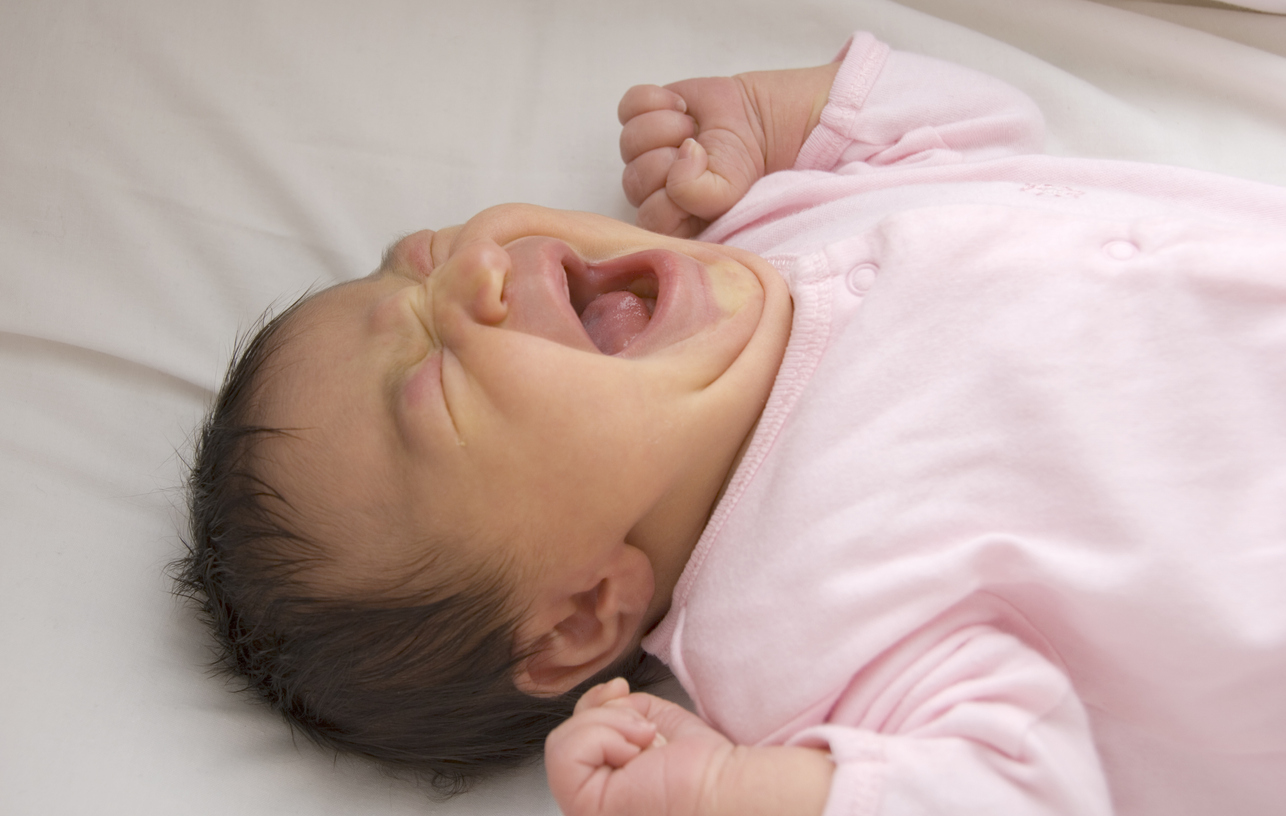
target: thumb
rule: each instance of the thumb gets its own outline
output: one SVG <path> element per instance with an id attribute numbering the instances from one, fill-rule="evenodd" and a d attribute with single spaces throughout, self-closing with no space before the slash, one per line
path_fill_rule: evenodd
<path id="1" fill-rule="evenodd" d="M 676 703 L 645 693 L 634 693 L 624 700 L 657 727 L 657 733 L 665 743 L 696 734 L 707 735 L 718 735 L 712 727 L 699 717 Z M 719 740 L 726 739 L 719 735 Z"/>
<path id="2" fill-rule="evenodd" d="M 703 146 L 694 138 L 689 137 L 681 143 L 676 159 L 669 169 L 666 182 L 668 192 L 674 187 L 685 187 L 697 180 L 708 171 L 709 163 L 709 155 Z"/>
<path id="3" fill-rule="evenodd" d="M 749 183 L 738 184 L 711 168 L 711 157 L 706 148 L 695 139 L 689 138 L 682 143 L 675 161 L 669 169 L 666 180 L 666 193 L 674 204 L 691 214 L 711 222 L 722 215 L 736 203 L 749 187 Z M 719 148 L 717 143 L 712 147 Z"/>

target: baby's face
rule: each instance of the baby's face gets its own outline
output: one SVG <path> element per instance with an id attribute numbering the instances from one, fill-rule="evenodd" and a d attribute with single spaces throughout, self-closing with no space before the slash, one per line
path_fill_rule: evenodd
<path id="1" fill-rule="evenodd" d="M 379 272 L 319 293 L 292 317 L 265 383 L 264 423 L 296 430 L 270 452 L 270 476 L 323 540 L 343 539 L 326 531 L 378 530 L 393 534 L 350 536 L 361 544 L 338 546 L 330 570 L 346 587 L 385 586 L 427 559 L 444 557 L 433 541 L 457 541 L 515 564 L 526 574 L 576 567 L 606 541 L 643 537 L 666 529 L 650 516 L 663 506 L 690 506 L 695 492 L 717 493 L 771 386 L 789 332 L 790 304 L 783 282 L 766 262 L 739 250 L 662 237 L 601 216 L 511 205 L 485 211 L 458 228 L 412 234 L 393 247 Z"/>

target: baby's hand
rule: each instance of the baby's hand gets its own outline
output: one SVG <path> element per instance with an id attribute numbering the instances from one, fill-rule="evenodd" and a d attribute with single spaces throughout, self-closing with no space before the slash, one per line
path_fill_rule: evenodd
<path id="1" fill-rule="evenodd" d="M 565 816 L 697 816 L 711 812 L 710 787 L 720 776 L 720 770 L 735 753 L 732 743 L 692 714 L 677 705 L 648 694 L 630 694 L 626 680 L 619 678 L 589 690 L 577 704 L 574 715 L 550 734 L 546 742 L 546 764 L 550 787 Z"/>
<path id="2" fill-rule="evenodd" d="M 634 86 L 624 95 L 617 110 L 623 128 L 620 140 L 622 158 L 626 163 L 622 181 L 629 202 L 638 208 L 638 225 L 660 233 L 689 238 L 732 207 L 765 172 L 763 125 L 747 99 L 743 84 L 735 77 L 689 79 L 662 88 L 654 85 Z"/>
<path id="3" fill-rule="evenodd" d="M 791 167 L 806 139 L 819 120 L 838 67 L 837 63 L 808 69 L 748 73 L 730 77 L 688 79 L 662 87 L 644 84 L 627 90 L 617 110 L 623 128 L 619 144 L 626 165 L 622 181 L 627 198 L 638 209 L 638 225 L 663 234 L 690 237 L 730 209 L 763 174 Z"/>

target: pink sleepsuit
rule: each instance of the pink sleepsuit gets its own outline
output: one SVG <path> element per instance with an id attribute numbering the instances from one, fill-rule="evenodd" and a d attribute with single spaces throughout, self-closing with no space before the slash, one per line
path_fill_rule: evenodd
<path id="1" fill-rule="evenodd" d="M 850 41 L 823 117 L 792 170 L 767 176 L 702 238 L 747 248 L 768 258 L 788 280 L 796 306 L 792 335 L 776 385 L 750 445 L 681 578 L 670 612 L 644 643 L 674 670 L 705 718 L 740 744 L 802 744 L 829 749 L 838 766 L 826 814 L 1286 814 L 1286 189 L 1179 168 L 1039 155 L 1042 119 L 1028 99 L 999 81 L 931 59 L 897 52 L 861 33 Z"/>

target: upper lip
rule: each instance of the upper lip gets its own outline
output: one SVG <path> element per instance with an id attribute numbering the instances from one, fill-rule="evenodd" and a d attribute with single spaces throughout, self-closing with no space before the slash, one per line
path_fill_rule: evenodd
<path id="1" fill-rule="evenodd" d="M 642 252 L 591 265 L 581 262 L 565 267 L 570 299 L 574 309 L 578 314 L 582 313 L 587 305 L 599 296 L 611 292 L 629 290 L 640 296 L 659 300 L 661 283 L 656 270 L 659 265 L 652 252 Z"/>

